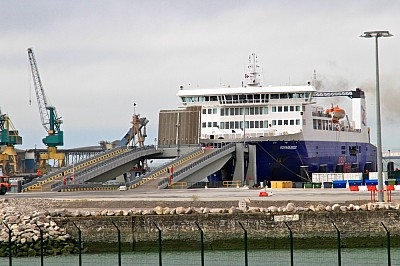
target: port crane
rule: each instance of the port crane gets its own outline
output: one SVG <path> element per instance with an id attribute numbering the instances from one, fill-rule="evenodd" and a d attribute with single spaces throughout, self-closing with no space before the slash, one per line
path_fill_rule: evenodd
<path id="1" fill-rule="evenodd" d="M 0 109 L 0 172 L 1 170 L 0 176 L 7 175 L 13 175 L 18 173 L 18 158 L 17 153 L 13 145 L 18 145 L 22 144 L 22 138 L 19 134 L 18 130 L 16 130 L 10 118 L 7 114 L 3 114 Z"/>
<path id="2" fill-rule="evenodd" d="M 63 132 L 60 128 L 62 122 L 62 118 L 57 115 L 56 108 L 48 104 L 44 89 L 40 77 L 39 72 L 34 54 L 32 48 L 28 48 L 28 55 L 30 63 L 32 75 L 36 96 L 37 101 L 42 124 L 48 134 L 42 141 L 47 147 L 47 153 L 40 154 L 40 158 L 39 168 L 43 173 L 47 173 L 47 160 L 53 160 L 58 163 L 58 167 L 64 166 L 65 160 L 65 154 L 57 151 L 57 146 L 63 146 Z"/>

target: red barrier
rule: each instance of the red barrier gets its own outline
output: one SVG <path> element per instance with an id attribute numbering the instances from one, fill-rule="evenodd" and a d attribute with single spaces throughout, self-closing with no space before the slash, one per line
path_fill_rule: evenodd
<path id="1" fill-rule="evenodd" d="M 349 186 L 351 192 L 352 191 L 359 191 L 359 187 L 357 186 Z"/>

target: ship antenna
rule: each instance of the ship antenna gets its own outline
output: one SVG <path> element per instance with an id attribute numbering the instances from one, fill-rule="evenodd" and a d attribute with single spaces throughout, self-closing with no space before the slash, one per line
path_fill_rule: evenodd
<path id="1" fill-rule="evenodd" d="M 308 83 L 315 87 L 316 85 L 316 71 L 314 68 L 313 73 L 313 74 L 312 78 L 311 83 Z"/>
<path id="2" fill-rule="evenodd" d="M 247 80 L 247 86 L 260 86 L 260 72 L 258 72 L 259 67 L 257 57 L 255 53 L 252 53 L 249 57 L 249 62 L 247 68 L 248 68 L 247 72 L 248 71 L 245 75 L 245 79 Z"/>

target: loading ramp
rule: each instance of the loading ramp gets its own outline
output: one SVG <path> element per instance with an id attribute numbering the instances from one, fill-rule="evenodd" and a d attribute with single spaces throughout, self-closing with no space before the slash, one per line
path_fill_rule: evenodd
<path id="1" fill-rule="evenodd" d="M 158 185 L 159 189 L 166 188 L 175 184 L 179 183 L 179 187 L 184 188 L 188 188 L 190 184 L 197 183 L 202 181 L 208 176 L 214 173 L 222 168 L 232 157 L 236 151 L 236 143 L 232 143 L 217 149 L 205 149 L 205 154 L 200 158 L 196 158 L 196 160 L 190 161 L 172 174 L 172 180 L 169 180 L 169 177 L 165 177 L 159 181 Z"/>

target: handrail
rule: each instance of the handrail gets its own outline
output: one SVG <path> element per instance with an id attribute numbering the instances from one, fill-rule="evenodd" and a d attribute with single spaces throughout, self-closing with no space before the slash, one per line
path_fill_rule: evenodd
<path id="1" fill-rule="evenodd" d="M 131 160 L 131 156 L 136 153 L 140 153 L 144 151 L 153 150 L 155 145 L 150 145 L 152 146 L 148 146 L 132 149 L 128 149 L 124 152 L 112 157 L 104 159 L 101 163 L 92 164 L 86 168 L 81 171 L 74 174 L 74 181 L 78 183 L 82 183 L 86 181 L 85 176 L 89 175 L 96 176 L 101 174 L 105 172 L 104 166 L 108 166 L 108 168 L 112 168 L 112 163 L 120 165 L 122 163 L 117 163 L 123 161 L 122 164 L 128 158 Z M 51 185 L 52 190 L 56 190 L 60 189 L 64 186 L 62 182 L 58 182 Z"/>
<path id="2" fill-rule="evenodd" d="M 192 168 L 197 166 L 208 160 L 216 155 L 221 153 L 225 151 L 230 149 L 236 145 L 235 143 L 229 143 L 229 144 L 222 147 L 223 148 L 218 149 L 211 153 L 194 162 L 183 168 L 177 171 L 172 174 L 172 180 L 182 174 L 188 171 Z"/>
<path id="3" fill-rule="evenodd" d="M 126 147 L 116 147 L 114 148 L 106 151 L 95 155 L 95 156 L 88 158 L 84 159 L 74 166 L 70 165 L 63 167 L 53 172 L 51 172 L 39 178 L 37 178 L 23 185 L 23 189 L 27 188 L 34 185 L 47 180 L 51 178 L 60 174 L 69 174 L 71 169 L 79 169 L 80 166 L 86 163 L 97 159 L 102 157 L 103 156 L 114 153 L 115 151 L 124 149 Z"/>

